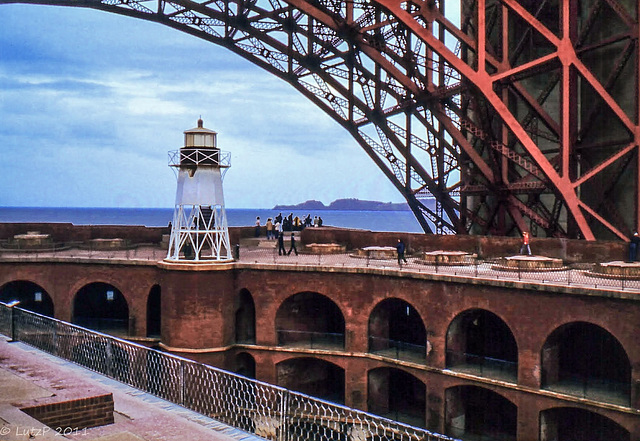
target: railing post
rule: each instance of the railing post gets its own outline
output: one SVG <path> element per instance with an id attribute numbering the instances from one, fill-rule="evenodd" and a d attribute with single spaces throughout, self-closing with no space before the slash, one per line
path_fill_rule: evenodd
<path id="1" fill-rule="evenodd" d="M 185 404 L 185 377 L 184 360 L 180 360 L 179 384 L 180 392 L 179 400 L 181 405 L 186 407 Z"/>
<path id="2" fill-rule="evenodd" d="M 16 300 L 10 302 L 6 305 L 9 307 L 10 311 L 10 338 L 9 342 L 17 341 L 16 338 L 16 325 L 15 312 L 15 308 L 20 302 Z"/>
<path id="3" fill-rule="evenodd" d="M 53 322 L 52 325 L 53 325 L 52 338 L 52 354 L 57 356 L 58 354 L 58 337 L 57 328 L 58 330 L 57 322 Z"/>
<path id="4" fill-rule="evenodd" d="M 288 421 L 289 417 L 288 414 L 289 392 L 285 390 L 282 390 L 280 406 L 280 422 L 278 434 L 278 441 L 288 441 Z"/>
<path id="5" fill-rule="evenodd" d="M 11 342 L 16 341 L 15 334 L 15 316 L 14 309 L 15 309 L 12 305 L 10 308 L 10 340 Z"/>

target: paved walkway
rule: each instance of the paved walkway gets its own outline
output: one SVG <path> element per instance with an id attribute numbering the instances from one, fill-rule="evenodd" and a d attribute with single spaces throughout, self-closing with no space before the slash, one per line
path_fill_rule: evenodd
<path id="1" fill-rule="evenodd" d="M 166 440 L 213 441 L 256 441 L 262 439 L 120 383 L 66 361 L 57 358 L 19 342 L 8 342 L 5 337 L 0 336 L 0 441 L 45 440 L 69 439 L 79 441 L 162 441 Z M 62 436 L 21 411 L 21 406 L 93 396 L 104 393 L 113 393 L 116 423 L 100 427 L 86 429 Z"/>

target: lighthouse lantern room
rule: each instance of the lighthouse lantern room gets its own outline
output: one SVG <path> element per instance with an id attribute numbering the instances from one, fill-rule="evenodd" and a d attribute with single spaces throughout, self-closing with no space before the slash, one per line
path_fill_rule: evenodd
<path id="1" fill-rule="evenodd" d="M 230 166 L 230 153 L 221 151 L 217 146 L 217 133 L 203 127 L 203 121 L 199 118 L 197 127 L 184 132 L 184 146 L 178 150 L 169 152 L 169 165 L 177 171 L 177 190 L 167 260 L 172 261 L 188 260 L 194 262 L 227 262 L 233 260 L 230 247 L 227 221 L 224 203 L 222 182 L 225 172 Z"/>

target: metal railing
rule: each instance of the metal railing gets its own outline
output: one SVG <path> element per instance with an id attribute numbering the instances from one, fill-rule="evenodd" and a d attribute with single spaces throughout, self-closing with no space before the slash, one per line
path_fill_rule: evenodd
<path id="1" fill-rule="evenodd" d="M 278 346 L 288 346 L 301 347 L 313 349 L 324 349 L 343 350 L 345 343 L 344 333 L 335 333 L 321 332 L 305 331 L 277 329 Z"/>
<path id="2" fill-rule="evenodd" d="M 636 292 L 640 292 L 640 277 L 635 277 L 631 274 L 623 274 L 619 276 L 609 276 L 594 271 L 596 264 L 578 264 L 554 268 L 534 270 L 528 267 L 525 263 L 508 268 L 501 264 L 503 259 L 494 259 L 488 260 L 474 259 L 456 264 L 427 263 L 418 257 L 407 256 L 408 262 L 399 264 L 396 258 L 379 259 L 363 257 L 350 252 L 334 254 L 306 254 L 302 244 L 297 244 L 299 255 L 278 255 L 277 241 L 273 240 L 273 247 L 262 245 L 258 247 L 241 246 L 240 255 L 240 262 L 251 263 L 271 263 L 279 265 L 312 266 L 321 266 L 339 268 L 359 268 L 400 270 L 404 272 L 423 274 L 436 274 L 444 276 L 465 277 L 480 279 L 514 281 L 545 285 L 568 286 L 584 288 Z M 289 251 L 290 245 L 289 240 L 285 240 L 285 249 Z"/>
<path id="3" fill-rule="evenodd" d="M 406 273 L 431 274 L 489 280 L 515 281 L 543 285 L 568 286 L 580 288 L 630 292 L 640 292 L 640 277 L 635 277 L 632 273 L 615 276 L 601 274 L 593 270 L 597 264 L 578 264 L 551 270 L 533 270 L 519 266 L 508 268 L 500 265 L 501 260 L 474 260 L 457 265 L 434 263 L 426 263 L 418 257 L 408 256 L 408 263 L 398 264 L 395 258 L 382 259 L 364 258 L 349 252 L 336 254 L 308 254 L 301 243 L 297 244 L 299 255 L 278 255 L 277 240 L 266 241 L 258 246 L 232 245 L 237 251 L 240 263 L 261 263 L 274 264 L 286 270 L 291 266 L 318 266 L 336 268 L 362 268 L 388 270 L 399 270 Z M 28 253 L 30 258 L 41 259 L 58 259 L 62 261 L 69 259 L 121 259 L 135 261 L 145 261 L 150 264 L 166 257 L 166 250 L 155 246 L 141 246 L 132 249 L 103 251 L 85 250 L 73 247 L 61 251 L 43 250 Z M 0 258 L 10 260 L 24 258 L 21 254 L 0 248 Z M 284 246 L 288 252 L 291 243 L 287 240 Z"/>
<path id="4" fill-rule="evenodd" d="M 556 381 L 543 383 L 542 389 L 552 391 L 596 401 L 625 406 L 629 406 L 631 385 L 629 382 L 616 381 L 612 379 L 592 377 L 577 374 L 569 375 L 564 373 L 563 378 Z"/>
<path id="5" fill-rule="evenodd" d="M 375 354 L 400 360 L 415 361 L 424 363 L 426 358 L 426 353 L 427 349 L 426 345 L 420 345 L 374 336 L 369 336 L 369 352 Z"/>
<path id="6" fill-rule="evenodd" d="M 330 441 L 339 439 L 389 441 L 446 441 L 452 438 L 354 409 L 321 400 L 276 386 L 247 378 L 209 366 L 142 346 L 18 308 L 0 303 L 0 332 L 24 343 L 149 393 L 268 440 L 287 441 Z"/>
<path id="7" fill-rule="evenodd" d="M 484 377 L 497 379 L 510 382 L 517 383 L 518 363 L 511 361 L 462 352 L 446 351 L 446 368 L 456 371 Z"/>

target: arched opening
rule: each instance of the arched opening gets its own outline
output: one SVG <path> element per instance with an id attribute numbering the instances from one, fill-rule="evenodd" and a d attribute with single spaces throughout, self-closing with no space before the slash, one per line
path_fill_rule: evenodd
<path id="1" fill-rule="evenodd" d="M 575 408 L 553 408 L 541 412 L 540 417 L 540 441 L 630 441 L 630 433 L 626 429 L 610 419 L 606 417 L 587 410 Z"/>
<path id="2" fill-rule="evenodd" d="M 300 358 L 295 358 L 280 362 L 276 365 L 277 379 L 277 384 L 285 388 L 296 391 L 315 397 L 341 404 L 344 404 L 345 392 L 345 376 L 344 369 L 332 363 L 319 359 L 308 357 L 302 357 Z"/>
<path id="3" fill-rule="evenodd" d="M 237 295 L 235 301 L 235 342 L 239 344 L 255 344 L 256 340 L 255 323 L 255 307 L 253 299 L 250 292 L 243 288 Z"/>
<path id="4" fill-rule="evenodd" d="M 301 292 L 286 299 L 279 308 L 276 315 L 276 329 L 279 346 L 292 346 L 329 349 L 344 349 L 344 343 L 345 323 L 343 315 L 338 306 L 329 298 L 320 294 L 312 292 Z"/>
<path id="5" fill-rule="evenodd" d="M 475 375 L 503 380 L 511 382 L 517 382 L 518 359 L 518 351 L 515 339 L 511 331 L 504 321 L 496 315 L 488 311 L 479 309 L 473 309 L 459 314 L 451 323 L 447 331 L 446 346 L 446 366 L 450 369 Z"/>
<path id="6" fill-rule="evenodd" d="M 543 346 L 541 355 L 542 373 L 542 388 L 591 399 L 615 404 L 628 405 L 630 401 L 631 379 L 631 367 L 627 354 L 618 340 L 607 331 L 596 325 L 584 322 L 575 322 L 561 326 L 550 335 Z"/>
<path id="7" fill-rule="evenodd" d="M 517 433 L 517 406 L 500 395 L 490 390 L 475 386 L 458 386 L 447 389 L 445 393 L 446 406 L 445 413 L 445 434 L 452 437 L 472 441 L 482 441 L 488 439 L 506 441 L 515 441 Z"/>
<path id="8" fill-rule="evenodd" d="M 234 372 L 245 377 L 255 379 L 256 363 L 254 357 L 248 353 L 243 352 L 236 355 L 235 359 L 235 363 Z"/>
<path id="9" fill-rule="evenodd" d="M 147 301 L 147 337 L 160 338 L 161 334 L 161 287 L 158 285 L 154 285 L 151 289 Z"/>
<path id="10" fill-rule="evenodd" d="M 369 412 L 398 421 L 420 427 L 425 427 L 426 407 L 426 385 L 416 377 L 400 369 L 394 368 L 377 368 L 368 372 L 368 396 L 367 403 Z"/>
<path id="11" fill-rule="evenodd" d="M 112 285 L 100 282 L 97 282 L 86 285 L 77 292 L 73 302 L 73 310 L 72 323 L 94 330 L 120 336 L 126 336 L 130 335 L 129 310 L 126 300 L 120 291 Z"/>
<path id="12" fill-rule="evenodd" d="M 427 352 L 426 328 L 422 319 L 415 308 L 404 300 L 392 298 L 383 301 L 376 305 L 369 318 L 368 326 L 369 352 L 394 358 L 421 361 L 425 360 Z"/>
<path id="13" fill-rule="evenodd" d="M 17 306 L 24 309 L 50 317 L 54 317 L 54 306 L 53 301 L 48 293 L 41 286 L 29 281 L 14 281 L 6 284 L 0 289 L 0 302 L 7 303 L 16 300 L 20 302 Z"/>

